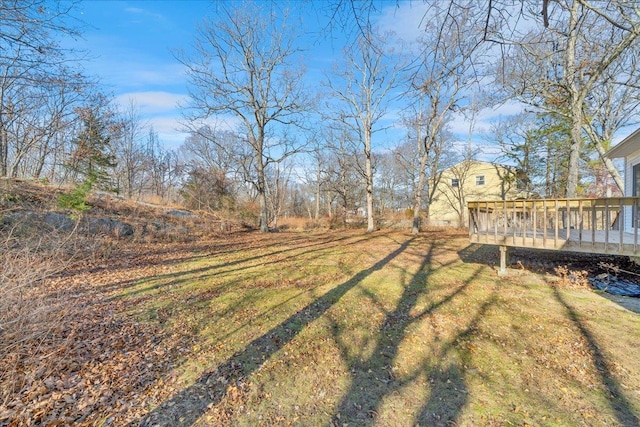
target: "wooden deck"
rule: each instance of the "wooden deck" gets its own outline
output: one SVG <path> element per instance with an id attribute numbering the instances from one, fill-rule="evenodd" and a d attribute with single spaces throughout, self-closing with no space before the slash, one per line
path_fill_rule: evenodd
<path id="1" fill-rule="evenodd" d="M 596 199 L 554 199 L 477 201 L 468 203 L 470 242 L 497 245 L 504 247 L 520 247 L 579 252 L 636 256 L 640 256 L 639 214 L 640 197 L 619 197 Z M 503 261 L 501 258 L 501 270 L 504 270 Z"/>

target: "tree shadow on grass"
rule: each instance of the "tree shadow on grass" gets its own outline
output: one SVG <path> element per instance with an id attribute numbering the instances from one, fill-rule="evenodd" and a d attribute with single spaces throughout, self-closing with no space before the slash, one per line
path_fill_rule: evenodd
<path id="1" fill-rule="evenodd" d="M 447 426 L 454 425 L 468 399 L 468 392 L 465 379 L 465 373 L 466 367 L 450 364 L 445 369 L 440 366 L 423 366 L 423 370 L 429 372 L 429 380 L 431 384 L 431 390 L 428 401 L 424 404 L 416 420 L 416 425 L 437 426 Z M 438 359 L 444 359 L 447 353 L 455 349 L 461 356 L 464 361 L 472 360 L 471 350 L 466 343 L 473 340 L 479 324 L 490 308 L 497 303 L 496 289 L 479 307 L 472 320 L 468 323 L 466 328 L 460 332 L 456 336 L 443 346 L 442 350 L 438 353 Z"/>
<path id="2" fill-rule="evenodd" d="M 634 409 L 625 396 L 620 385 L 610 371 L 606 357 L 599 347 L 597 342 L 593 336 L 581 321 L 573 308 L 566 301 L 556 286 L 552 287 L 555 299 L 563 305 L 570 319 L 578 329 L 587 342 L 593 363 L 599 373 L 601 383 L 606 389 L 607 402 L 615 417 L 621 425 L 628 427 L 640 427 L 640 418 L 638 414 L 634 413 Z"/>
<path id="3" fill-rule="evenodd" d="M 449 425 L 457 419 L 467 402 L 467 391 L 464 377 L 461 367 L 451 364 L 445 367 L 426 362 L 411 374 L 402 378 L 397 378 L 393 371 L 394 360 L 398 357 L 401 345 L 407 336 L 408 328 L 413 324 L 423 319 L 464 292 L 478 273 L 486 267 L 482 266 L 463 283 L 452 292 L 440 300 L 434 302 L 421 312 L 412 313 L 420 297 L 429 291 L 428 280 L 434 270 L 431 265 L 433 253 L 437 248 L 437 243 L 432 243 L 419 268 L 405 286 L 402 294 L 394 310 L 386 315 L 378 334 L 376 346 L 367 359 L 362 361 L 357 357 L 349 356 L 346 343 L 340 344 L 341 329 L 335 324 L 333 328 L 335 340 L 341 345 L 343 355 L 352 374 L 351 383 L 342 400 L 339 404 L 332 420 L 332 425 L 366 425 L 375 424 L 382 404 L 385 399 L 418 379 L 422 374 L 428 376 L 430 384 L 429 400 L 423 405 L 416 421 L 428 425 Z M 437 356 L 444 358 L 449 350 L 460 340 L 472 334 L 486 310 L 496 301 L 493 296 L 480 307 L 476 316 L 468 327 L 443 347 Z M 452 261 L 437 268 L 446 268 L 456 261 Z"/>
<path id="4" fill-rule="evenodd" d="M 193 425 L 206 411 L 209 407 L 218 403 L 225 395 L 229 384 L 242 386 L 245 378 L 260 368 L 260 366 L 281 348 L 295 338 L 301 330 L 324 314 L 331 307 L 339 301 L 344 295 L 367 277 L 384 267 L 406 249 L 415 238 L 404 242 L 395 250 L 369 268 L 361 271 L 348 280 L 329 291 L 291 316 L 287 319 L 247 345 L 243 350 L 239 351 L 217 367 L 214 371 L 203 374 L 195 383 L 164 402 L 138 422 L 131 424 L 141 426 L 168 425 L 181 427 Z"/>
<path id="5" fill-rule="evenodd" d="M 320 238 L 310 242 L 307 239 L 306 244 L 283 248 L 274 249 L 272 244 L 270 252 L 257 254 L 240 258 L 232 261 L 214 263 L 197 268 L 193 268 L 188 270 L 155 275 L 151 277 L 129 279 L 101 286 L 105 288 L 124 290 L 128 288 L 135 288 L 128 291 L 120 292 L 105 301 L 109 301 L 146 294 L 164 288 L 177 287 L 189 281 L 211 279 L 217 275 L 233 273 L 255 268 L 257 266 L 251 262 L 257 262 L 266 257 L 283 256 L 274 262 L 279 262 L 317 252 L 319 247 L 325 250 L 344 244 L 349 240 L 349 245 L 366 239 L 362 238 L 354 240 L 349 236 L 343 236 L 336 239 Z M 138 287 L 140 283 L 146 281 L 152 282 L 143 287 Z M 210 257 L 215 257 L 217 253 L 211 253 Z"/>

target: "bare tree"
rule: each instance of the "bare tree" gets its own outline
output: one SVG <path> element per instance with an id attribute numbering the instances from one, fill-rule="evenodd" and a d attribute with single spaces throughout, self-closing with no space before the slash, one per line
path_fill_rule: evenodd
<path id="1" fill-rule="evenodd" d="M 335 70 L 332 76 L 328 77 L 327 84 L 336 100 L 336 104 L 328 108 L 334 114 L 333 119 L 354 135 L 356 140 L 361 144 L 364 163 L 362 170 L 366 188 L 367 208 L 367 233 L 375 230 L 374 215 L 374 185 L 372 135 L 383 129 L 379 124 L 387 111 L 390 91 L 396 86 L 396 77 L 402 65 L 397 62 L 392 62 L 390 56 L 394 52 L 383 45 L 386 38 L 371 30 L 361 36 L 355 48 L 345 52 L 344 63 L 340 70 Z"/>
<path id="2" fill-rule="evenodd" d="M 443 147 L 437 144 L 438 140 L 443 141 L 441 133 L 445 131 L 453 111 L 461 112 L 470 90 L 481 77 L 478 73 L 478 62 L 482 55 L 482 28 L 469 3 L 434 3 L 427 11 L 424 20 L 424 32 L 416 43 L 420 53 L 417 63 L 417 68 L 412 77 L 410 95 L 414 99 L 412 115 L 405 120 L 416 142 L 419 155 L 418 180 L 414 193 L 412 233 L 418 233 L 420 226 L 420 214 L 423 204 L 422 197 L 427 180 L 427 167 L 430 163 L 432 169 L 438 170 Z"/>
<path id="3" fill-rule="evenodd" d="M 411 195 L 412 221 L 412 231 L 415 235 L 420 230 L 422 212 L 428 221 L 430 214 L 430 206 L 436 195 L 436 190 L 441 179 L 443 170 L 451 165 L 456 156 L 452 146 L 453 136 L 443 128 L 435 137 L 429 151 L 422 150 L 424 139 L 419 132 L 423 131 L 414 117 L 408 117 L 405 122 L 407 126 L 416 126 L 409 130 L 409 141 L 395 148 L 394 153 L 396 160 L 402 167 L 410 184 L 407 191 Z M 416 216 L 416 205 L 419 210 Z"/>
<path id="4" fill-rule="evenodd" d="M 392 151 L 378 153 L 375 158 L 374 170 L 378 172 L 377 175 L 375 191 L 377 196 L 378 212 L 381 216 L 385 217 L 392 213 L 399 211 L 407 206 L 407 199 L 408 193 L 404 191 L 406 182 L 403 168 L 397 161 Z"/>
<path id="5" fill-rule="evenodd" d="M 277 230 L 278 226 L 278 221 L 285 207 L 285 203 L 290 189 L 291 175 L 292 168 L 286 164 L 286 159 L 281 162 L 278 162 L 273 165 L 274 167 L 270 168 L 269 173 L 266 180 L 268 201 L 270 205 L 270 212 L 271 216 L 270 221 L 273 225 L 273 228 Z"/>
<path id="6" fill-rule="evenodd" d="M 241 174 L 241 166 L 244 162 L 245 153 L 238 149 L 242 143 L 242 137 L 233 132 L 226 130 L 218 130 L 207 125 L 204 125 L 196 130 L 192 130 L 180 148 L 182 154 L 188 164 L 204 169 L 219 171 L 230 178 L 234 178 Z"/>
<path id="7" fill-rule="evenodd" d="M 74 97 L 68 95 L 88 83 L 79 73 L 71 71 L 67 63 L 73 60 L 73 51 L 63 49 L 56 40 L 59 34 L 77 36 L 78 32 L 71 16 L 75 2 L 50 2 L 42 0 L 9 0 L 0 2 L 0 118 L 0 176 L 19 175 L 21 170 L 29 169 L 27 162 L 31 160 L 31 156 L 47 152 L 47 148 L 41 147 L 51 142 L 52 134 L 63 122 L 62 118 L 71 111 L 70 102 Z M 51 96 L 57 97 L 60 102 L 52 102 Z M 32 172 L 42 172 L 36 165 Z"/>
<path id="8" fill-rule="evenodd" d="M 491 142 L 497 143 L 502 152 L 500 158 L 510 164 L 514 164 L 517 171 L 516 177 L 517 185 L 527 198 L 535 197 L 546 184 L 545 179 L 545 157 L 546 149 L 544 140 L 537 131 L 539 123 L 535 119 L 535 115 L 531 113 L 522 113 L 517 115 L 507 117 L 493 124 L 490 133 L 487 139 Z"/>
<path id="9" fill-rule="evenodd" d="M 638 61 L 640 53 L 640 43 L 634 43 L 627 52 L 618 59 L 604 72 L 600 81 L 593 89 L 585 101 L 585 114 L 589 119 L 585 121 L 584 129 L 589 138 L 590 145 L 594 147 L 600 159 L 604 162 L 605 170 L 610 173 L 619 190 L 624 191 L 624 181 L 613 164 L 611 159 L 605 156 L 606 151 L 610 148 L 615 133 L 621 128 L 637 124 L 639 120 L 640 106 L 640 95 L 637 90 L 640 86 L 640 71 Z"/>
<path id="10" fill-rule="evenodd" d="M 358 149 L 355 142 L 350 137 L 350 133 L 343 129 L 340 131 L 329 129 L 327 133 L 327 151 L 329 154 L 324 165 L 323 172 L 327 194 L 328 193 L 335 196 L 328 198 L 329 202 L 328 211 L 331 212 L 331 204 L 336 198 L 343 227 L 347 225 L 349 211 L 354 211 L 357 201 L 360 200 L 364 192 L 362 183 L 361 174 L 357 165 Z"/>
<path id="11" fill-rule="evenodd" d="M 291 65 L 296 63 L 298 51 L 295 45 L 295 30 L 286 26 L 286 18 L 273 11 L 259 11 L 260 4 L 251 4 L 241 8 L 220 8 L 220 19 L 214 22 L 207 20 L 199 30 L 193 56 L 180 55 L 179 60 L 186 66 L 190 84 L 190 108 L 185 118 L 199 128 L 199 121 L 218 115 L 229 114 L 240 121 L 245 141 L 253 151 L 252 169 L 257 173 L 252 181 L 258 194 L 261 208 L 260 227 L 261 231 L 268 231 L 269 207 L 267 195 L 266 170 L 269 164 L 287 157 L 298 151 L 296 146 L 290 146 L 291 139 L 280 139 L 275 133 L 279 126 L 295 125 L 299 116 L 306 108 L 305 94 L 301 85 L 302 67 Z"/>
<path id="12" fill-rule="evenodd" d="M 144 155 L 145 160 L 144 167 L 148 174 L 147 178 L 148 182 L 146 191 L 164 200 L 173 200 L 177 197 L 178 188 L 181 187 L 185 167 L 177 152 L 173 150 L 169 150 L 165 148 L 159 139 L 157 132 L 151 126 L 147 137 Z"/>
<path id="13" fill-rule="evenodd" d="M 210 188 L 214 190 L 209 196 L 199 196 L 200 199 L 212 200 L 219 196 L 220 201 L 206 203 L 209 207 L 213 206 L 231 208 L 238 201 L 239 191 L 243 183 L 250 180 L 245 177 L 247 173 L 244 168 L 248 159 L 252 158 L 253 154 L 243 149 L 243 138 L 235 133 L 227 130 L 219 130 L 206 125 L 192 131 L 180 148 L 180 153 L 184 161 L 189 176 L 187 184 L 190 185 L 190 191 L 200 190 L 202 188 Z M 199 186 L 198 183 L 205 183 L 207 186 Z"/>
<path id="14" fill-rule="evenodd" d="M 141 118 L 137 106 L 131 101 L 124 111 L 120 111 L 117 118 L 118 124 L 118 131 L 112 141 L 112 145 L 117 157 L 118 161 L 114 176 L 118 190 L 124 193 L 127 198 L 140 197 L 144 187 L 145 175 L 147 172 L 143 166 L 145 162 L 145 157 L 146 135 L 147 127 Z"/>
<path id="15" fill-rule="evenodd" d="M 566 197 L 576 197 L 579 177 L 579 162 L 582 156 L 585 128 L 589 119 L 587 104 L 599 86 L 611 75 L 607 71 L 633 53 L 632 48 L 640 35 L 640 10 L 634 2 L 619 0 L 604 2 L 584 0 L 567 0 L 554 2 L 544 2 L 545 13 L 541 16 L 537 5 L 533 8 L 523 7 L 521 19 L 501 22 L 504 26 L 511 27 L 512 31 L 501 31 L 501 34 L 508 34 L 509 40 L 487 27 L 491 38 L 500 42 L 504 48 L 511 44 L 513 56 L 505 57 L 502 71 L 499 75 L 510 96 L 541 109 L 565 117 L 570 124 L 568 137 L 570 146 L 569 169 L 566 190 Z M 594 146 L 601 155 L 606 151 L 602 140 L 591 138 Z M 527 22 L 529 30 L 524 33 L 516 31 L 513 25 Z M 612 164 L 608 163 L 611 172 L 615 177 L 616 171 Z M 490 12 L 496 12 L 501 8 L 494 5 Z"/>
<path id="16" fill-rule="evenodd" d="M 304 166 L 304 174 L 298 178 L 303 182 L 308 194 L 307 208 L 309 218 L 318 221 L 321 213 L 323 195 L 327 193 L 328 185 L 328 176 L 329 158 L 330 150 L 323 138 L 317 133 L 310 136 L 309 141 L 310 150 Z M 327 213 L 331 216 L 331 210 Z"/>

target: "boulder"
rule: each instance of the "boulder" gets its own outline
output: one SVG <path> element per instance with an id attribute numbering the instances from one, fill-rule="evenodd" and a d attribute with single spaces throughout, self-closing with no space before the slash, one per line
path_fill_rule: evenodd
<path id="1" fill-rule="evenodd" d="M 166 211 L 168 215 L 180 217 L 190 217 L 195 215 L 193 213 L 188 211 L 182 210 L 173 209 L 173 210 Z"/>
<path id="2" fill-rule="evenodd" d="M 44 216 L 44 222 L 50 225 L 57 230 L 66 231 L 72 231 L 75 225 L 75 221 L 68 215 L 56 212 L 47 212 Z"/>
<path id="3" fill-rule="evenodd" d="M 83 225 L 86 231 L 90 234 L 115 234 L 119 236 L 130 236 L 134 234 L 134 230 L 132 226 L 126 223 L 120 221 L 107 218 L 83 218 Z"/>

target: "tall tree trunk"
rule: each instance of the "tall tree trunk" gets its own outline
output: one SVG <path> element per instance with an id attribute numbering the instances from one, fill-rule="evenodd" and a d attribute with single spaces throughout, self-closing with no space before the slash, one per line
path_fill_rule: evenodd
<path id="1" fill-rule="evenodd" d="M 348 191 L 346 175 L 346 171 L 342 167 L 341 174 L 341 186 L 342 192 L 341 192 L 343 211 L 343 227 L 347 227 L 347 220 L 348 212 L 347 214 L 348 204 Z"/>
<path id="2" fill-rule="evenodd" d="M 320 200 L 321 188 L 320 181 L 321 177 L 320 175 L 320 171 L 318 168 L 318 171 L 315 189 L 315 207 L 314 220 L 317 221 L 319 220 L 320 208 Z"/>
<path id="3" fill-rule="evenodd" d="M 8 136 L 6 130 L 0 121 L 0 177 L 6 177 L 8 172 Z"/>
<path id="4" fill-rule="evenodd" d="M 267 195 L 264 184 L 264 174 L 261 167 L 259 168 L 260 172 L 259 171 L 258 186 L 258 193 L 260 204 L 260 232 L 269 232 L 268 221 L 268 206 Z"/>
<path id="5" fill-rule="evenodd" d="M 260 202 L 260 232 L 269 232 L 268 221 L 268 204 L 266 187 L 265 168 L 263 161 L 263 156 L 261 150 L 257 155 L 257 163 L 258 183 L 257 187 L 258 195 Z"/>
<path id="6" fill-rule="evenodd" d="M 412 234 L 418 234 L 420 229 L 420 213 L 422 205 L 422 194 L 426 177 L 426 171 L 425 171 L 427 159 L 429 154 L 426 149 L 421 156 L 419 173 L 417 187 L 414 196 L 413 217 Z"/>
<path id="7" fill-rule="evenodd" d="M 576 51 L 578 32 L 578 10 L 579 6 L 578 1 L 573 1 L 570 11 L 567 46 L 565 54 L 565 83 L 568 93 L 570 121 L 570 151 L 567 182 L 565 196 L 571 198 L 576 196 L 579 175 L 578 171 L 581 147 L 582 125 L 582 106 L 579 102 L 579 97 L 577 85 L 577 80 Z"/>
<path id="8" fill-rule="evenodd" d="M 365 171 L 366 187 L 367 209 L 367 232 L 369 233 L 375 231 L 374 215 L 373 208 L 374 208 L 373 185 L 373 172 L 371 154 L 371 136 L 368 131 L 365 135 Z"/>
<path id="9" fill-rule="evenodd" d="M 579 164 L 582 147 L 582 106 L 578 104 L 572 106 L 570 140 L 570 147 L 569 166 L 566 190 L 566 198 L 576 198 L 579 179 Z"/>

